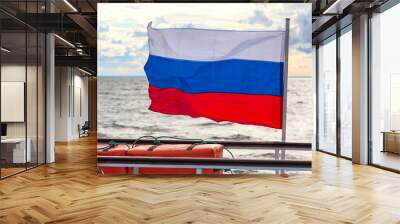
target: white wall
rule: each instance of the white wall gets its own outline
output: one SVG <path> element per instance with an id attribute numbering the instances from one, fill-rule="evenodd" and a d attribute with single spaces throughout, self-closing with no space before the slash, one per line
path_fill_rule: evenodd
<path id="1" fill-rule="evenodd" d="M 79 138 L 78 125 L 83 125 L 88 119 L 88 78 L 81 72 L 75 68 L 69 67 L 56 67 L 55 96 L 55 141 L 67 141 Z"/>
<path id="2" fill-rule="evenodd" d="M 69 114 L 68 110 L 69 106 L 68 103 L 69 98 L 68 94 L 68 90 L 70 82 L 69 80 L 70 78 L 68 74 L 70 70 L 66 67 L 56 67 L 55 70 L 55 141 L 64 141 L 68 140 L 68 118 Z"/>
<path id="3" fill-rule="evenodd" d="M 13 64 L 9 64 L 7 65 L 2 65 L 1 68 L 1 81 L 18 81 L 25 82 L 25 78 L 26 70 L 25 64 L 23 65 Z M 25 122 L 9 122 L 11 123 L 7 123 L 7 137 L 25 137 Z M 5 110 L 7 108 L 1 108 L 1 110 Z"/>
<path id="4" fill-rule="evenodd" d="M 45 133 L 44 126 L 45 126 L 44 113 L 44 82 L 43 80 L 44 76 L 41 66 L 31 65 L 25 66 L 25 64 L 11 63 L 6 63 L 1 65 L 1 82 L 24 82 L 26 86 L 26 100 L 23 104 L 22 108 L 19 108 L 19 112 L 25 114 L 26 111 L 26 118 L 19 122 L 5 122 L 7 125 L 7 138 L 24 138 L 26 135 L 29 140 L 29 146 L 31 149 L 32 161 L 35 162 L 37 158 L 39 163 L 44 163 L 45 155 L 44 157 L 45 143 L 44 137 Z M 6 110 L 12 110 L 12 108 L 2 106 L 1 111 L 7 113 L 17 113 L 15 112 Z M 9 98 L 7 95 L 2 95 L 2 98 Z"/>
<path id="5" fill-rule="evenodd" d="M 79 73 L 79 75 L 76 75 L 76 71 L 75 69 L 74 81 L 73 86 L 74 84 L 74 91 L 75 96 L 73 96 L 74 98 L 74 108 L 72 109 L 73 113 L 72 126 L 73 127 L 71 131 L 73 136 L 79 136 L 78 127 L 77 129 L 78 124 L 82 126 L 86 120 L 87 122 L 88 120 L 88 78 L 81 75 L 83 73 Z"/>
<path id="6" fill-rule="evenodd" d="M 17 64 L 3 64 L 1 67 L 1 81 L 5 82 L 9 81 L 26 82 L 25 77 L 26 79 L 26 71 L 29 74 L 36 74 L 36 67 L 32 66 L 28 66 Z M 7 133 L 8 137 L 25 137 L 25 122 L 7 122 Z M 28 105 L 36 99 L 36 89 L 27 88 L 28 92 L 27 93 L 27 97 L 28 97 L 27 101 Z M 36 114 L 28 113 L 27 116 L 29 122 L 35 121 L 34 123 L 36 124 Z M 29 80 L 29 85 L 36 85 L 36 81 Z M 27 128 L 32 128 L 36 130 L 36 125 L 33 128 L 33 124 L 29 124 Z M 36 101 L 35 101 L 34 105 L 29 105 L 36 108 Z M 3 110 L 7 110 L 7 108 L 0 108 Z M 28 135 L 29 138 L 29 132 Z M 27 111 L 30 112 L 32 111 Z"/>

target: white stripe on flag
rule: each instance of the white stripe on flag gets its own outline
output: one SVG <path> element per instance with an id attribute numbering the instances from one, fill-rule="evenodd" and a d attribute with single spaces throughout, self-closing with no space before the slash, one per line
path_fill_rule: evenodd
<path id="1" fill-rule="evenodd" d="M 221 30 L 213 30 L 186 28 L 160 29 L 151 28 L 151 22 L 148 27 L 150 54 L 163 57 L 169 58 L 198 61 L 215 61 L 231 59 L 257 60 L 261 61 L 284 62 L 284 54 L 285 31 L 243 31 Z"/>

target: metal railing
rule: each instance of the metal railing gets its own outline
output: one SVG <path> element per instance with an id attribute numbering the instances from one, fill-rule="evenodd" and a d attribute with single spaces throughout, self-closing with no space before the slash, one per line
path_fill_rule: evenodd
<path id="1" fill-rule="evenodd" d="M 139 174 L 139 168 L 191 168 L 196 170 L 196 174 L 201 174 L 203 169 L 221 169 L 258 170 L 287 171 L 310 171 L 312 167 L 311 161 L 288 160 L 279 157 L 279 153 L 287 150 L 302 151 L 311 151 L 311 143 L 260 142 L 220 141 L 215 142 L 231 149 L 238 149 L 275 150 L 275 160 L 257 159 L 242 159 L 220 158 L 198 158 L 176 157 L 157 157 L 135 156 L 98 156 L 97 161 L 97 167 L 124 167 L 133 168 L 133 174 Z M 98 139 L 98 143 L 105 143 L 111 141 L 117 142 L 121 144 L 130 144 L 134 142 L 142 144 L 154 144 L 152 140 L 145 139 L 138 141 L 135 139 Z M 162 144 L 193 144 L 198 141 L 182 140 L 163 140 Z"/>

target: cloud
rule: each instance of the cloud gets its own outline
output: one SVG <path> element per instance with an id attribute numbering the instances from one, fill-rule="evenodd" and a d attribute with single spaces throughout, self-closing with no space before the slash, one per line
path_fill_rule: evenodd
<path id="1" fill-rule="evenodd" d="M 126 76 L 139 75 L 143 73 L 143 64 L 146 63 L 142 61 L 138 58 L 130 56 L 120 56 L 118 57 L 102 57 L 102 58 L 99 62 L 98 69 L 98 73 L 100 73 L 104 75 L 105 76 L 110 76 L 114 75 L 119 76 Z"/>
<path id="2" fill-rule="evenodd" d="M 273 23 L 272 22 L 269 18 L 268 19 L 264 12 L 259 9 L 258 9 L 254 11 L 254 15 L 253 15 L 246 20 L 243 21 L 243 19 L 241 22 L 253 24 L 260 24 L 265 26 L 269 26 Z"/>
<path id="3" fill-rule="evenodd" d="M 155 18 L 152 22 L 154 23 L 151 23 L 155 26 L 159 26 L 163 24 L 168 24 L 168 23 L 164 17 L 159 17 Z"/>
<path id="4" fill-rule="evenodd" d="M 147 37 L 147 32 L 141 31 L 134 31 L 132 34 L 133 37 Z"/>
<path id="5" fill-rule="evenodd" d="M 299 24 L 294 24 L 297 26 L 293 26 L 290 31 L 291 38 L 290 43 L 292 47 L 296 49 L 305 53 L 311 53 L 312 49 L 311 42 L 312 38 L 311 25 L 311 18 L 309 15 L 308 17 L 306 13 L 301 13 L 296 15 L 296 19 L 295 21 Z"/>
<path id="6" fill-rule="evenodd" d="M 102 32 L 108 32 L 109 30 L 109 26 L 106 24 L 100 24 L 98 28 L 98 32 L 104 33 Z"/>

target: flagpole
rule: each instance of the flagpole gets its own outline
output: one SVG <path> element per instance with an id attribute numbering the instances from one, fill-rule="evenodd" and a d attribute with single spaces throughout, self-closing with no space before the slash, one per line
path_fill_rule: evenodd
<path id="1" fill-rule="evenodd" d="M 290 18 L 286 18 L 285 21 L 285 58 L 284 67 L 283 94 L 282 116 L 282 142 L 286 142 L 286 129 L 287 123 L 286 125 L 287 119 L 287 104 L 288 74 L 288 68 L 289 48 L 289 38 L 290 22 Z M 281 158 L 284 159 L 285 157 L 285 150 L 282 150 L 282 154 Z"/>

